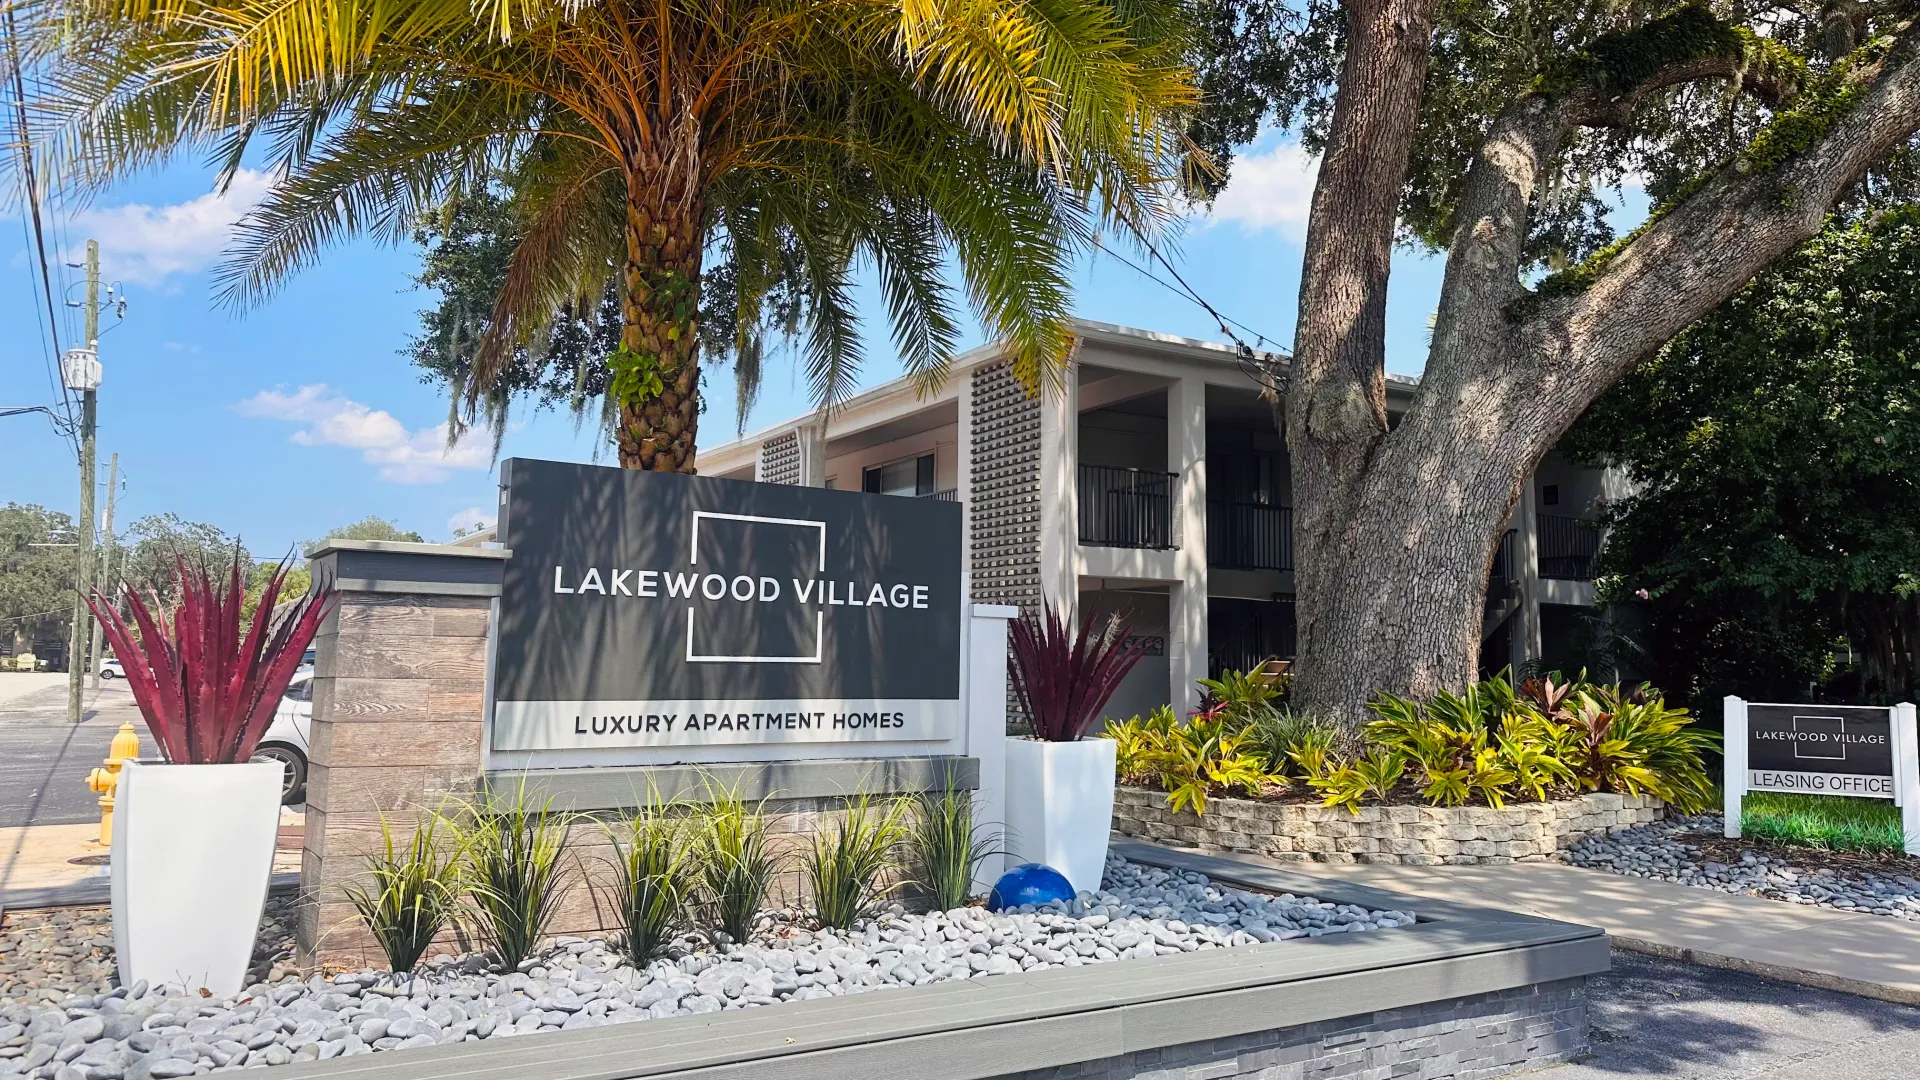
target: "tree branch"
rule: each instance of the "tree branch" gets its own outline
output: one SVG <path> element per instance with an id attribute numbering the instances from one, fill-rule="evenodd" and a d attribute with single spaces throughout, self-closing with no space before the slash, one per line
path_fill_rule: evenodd
<path id="1" fill-rule="evenodd" d="M 1546 391 L 1567 398 L 1568 420 L 1628 369 L 1734 293 L 1768 265 L 1817 232 L 1840 195 L 1920 128 L 1920 28 L 1910 22 L 1889 42 L 1868 45 L 1810 88 L 1741 155 L 1587 271 L 1587 287 L 1556 296 L 1544 294 L 1522 314 L 1516 331 L 1523 348 L 1539 365 Z"/>

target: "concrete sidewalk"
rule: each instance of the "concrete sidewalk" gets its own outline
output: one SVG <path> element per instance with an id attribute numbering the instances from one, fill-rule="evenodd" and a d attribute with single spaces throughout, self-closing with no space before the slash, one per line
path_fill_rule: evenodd
<path id="1" fill-rule="evenodd" d="M 1300 873 L 1460 903 L 1498 907 L 1552 919 L 1604 927 L 1618 948 L 1752 973 L 1774 979 L 1909 1004 L 1920 1004 L 1920 924 L 1883 916 L 1848 913 L 1549 863 L 1433 867 L 1368 864 L 1278 863 L 1248 855 L 1207 852 L 1219 858 L 1280 867 Z"/>
<path id="2" fill-rule="evenodd" d="M 109 847 L 98 842 L 98 822 L 83 824 L 0 828 L 0 909 L 24 910 L 29 908 L 104 903 L 110 878 Z M 299 874 L 305 815 L 299 808 L 282 807 L 274 861 L 275 877 Z"/>

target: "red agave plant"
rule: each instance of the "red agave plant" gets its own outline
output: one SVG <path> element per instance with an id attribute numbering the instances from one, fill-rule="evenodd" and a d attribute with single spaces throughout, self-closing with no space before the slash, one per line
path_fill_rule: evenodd
<path id="1" fill-rule="evenodd" d="M 1143 644 L 1132 638 L 1128 625 L 1115 615 L 1096 626 L 1095 615 L 1088 613 L 1076 632 L 1049 603 L 1040 618 L 1029 612 L 1010 626 L 1009 670 L 1016 696 L 1032 721 L 1036 740 L 1065 743 L 1080 739 L 1101 714 L 1122 679 L 1146 651 Z"/>
<path id="2" fill-rule="evenodd" d="M 145 599 L 130 585 L 123 598 L 139 631 L 137 637 L 112 603 L 97 590 L 87 601 L 121 663 L 134 698 L 166 759 L 172 764 L 228 764 L 248 761 L 270 722 L 304 653 L 335 599 L 331 588 L 318 585 L 276 614 L 276 608 L 289 568 L 283 560 L 266 583 L 249 628 L 242 632 L 245 582 L 242 559 L 236 554 L 223 591 L 204 564 L 191 569 L 178 559 L 173 579 L 180 598 L 169 614 L 155 592 Z"/>

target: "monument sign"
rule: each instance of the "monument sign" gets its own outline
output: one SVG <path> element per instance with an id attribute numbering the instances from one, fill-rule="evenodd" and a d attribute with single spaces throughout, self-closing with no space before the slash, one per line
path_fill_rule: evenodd
<path id="1" fill-rule="evenodd" d="M 946 741 L 961 735 L 961 507 L 948 502 L 513 458 L 502 465 L 501 541 L 512 552 L 504 571 L 493 663 L 492 749 L 500 751 L 886 741 Z"/>
<path id="2" fill-rule="evenodd" d="M 1902 808 L 1909 853 L 1920 854 L 1920 746 L 1916 745 L 1915 705 L 1903 704 L 1886 707 L 1751 703 L 1729 696 L 1725 701 L 1725 835 L 1739 837 L 1742 795 L 1759 791 L 1890 800 Z"/>

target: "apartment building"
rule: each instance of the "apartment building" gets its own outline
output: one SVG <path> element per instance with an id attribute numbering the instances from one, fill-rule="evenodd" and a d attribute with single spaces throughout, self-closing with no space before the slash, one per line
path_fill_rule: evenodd
<path id="1" fill-rule="evenodd" d="M 823 424 L 812 412 L 699 455 L 701 474 L 957 501 L 965 505 L 965 553 L 974 601 L 1122 613 L 1149 649 L 1108 710 L 1124 716 L 1170 702 L 1185 708 L 1197 701 L 1196 678 L 1294 652 L 1292 500 L 1288 459 L 1268 405 L 1229 347 L 1138 329 L 1084 321 L 1076 326 L 1080 344 L 1063 392 L 1033 398 L 1022 388 L 995 345 L 960 355 L 944 387 L 924 395 L 904 378 L 857 395 Z M 1618 476 L 1576 466 L 1554 454 L 1537 471 L 1502 543 L 1490 586 L 1483 637 L 1482 666 L 1518 665 L 1565 648 L 1593 599 L 1593 566 L 1601 535 L 1592 522 L 1605 499 L 1618 495 Z M 1418 380 L 1388 376 L 1389 413 L 1406 409 Z"/>

